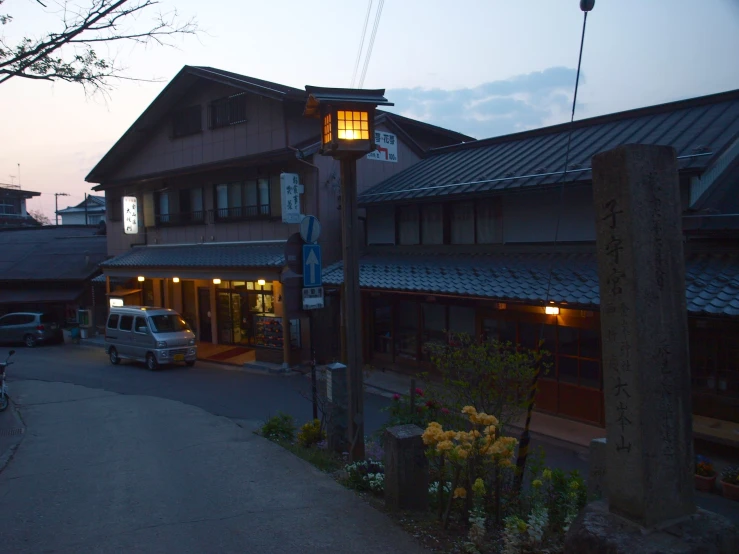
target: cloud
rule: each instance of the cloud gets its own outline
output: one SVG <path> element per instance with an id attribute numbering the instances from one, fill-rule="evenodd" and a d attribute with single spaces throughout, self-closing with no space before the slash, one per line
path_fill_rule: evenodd
<path id="1" fill-rule="evenodd" d="M 396 105 L 389 110 L 399 114 L 467 134 L 476 138 L 485 138 L 530 129 L 568 120 L 576 72 L 575 68 L 553 67 L 545 70 L 516 76 L 509 79 L 484 83 L 472 88 L 454 89 L 427 89 L 417 88 L 388 89 L 386 97 Z M 584 83 L 584 76 L 581 72 L 580 81 Z"/>

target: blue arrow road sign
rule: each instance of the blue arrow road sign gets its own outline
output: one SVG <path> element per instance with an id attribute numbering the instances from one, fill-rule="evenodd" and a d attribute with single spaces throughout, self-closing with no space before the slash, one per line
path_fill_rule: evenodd
<path id="1" fill-rule="evenodd" d="M 321 246 L 316 244 L 307 244 L 303 246 L 303 283 L 304 287 L 320 287 L 322 284 Z"/>

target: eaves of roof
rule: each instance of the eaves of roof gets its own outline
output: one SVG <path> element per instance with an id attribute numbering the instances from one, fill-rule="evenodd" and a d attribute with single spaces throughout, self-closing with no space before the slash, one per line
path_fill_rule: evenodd
<path id="1" fill-rule="evenodd" d="M 472 298 L 516 302 L 532 305 L 543 305 L 548 299 L 561 306 L 586 309 L 599 307 L 599 281 L 595 253 L 499 253 L 461 255 L 419 254 L 370 254 L 360 258 L 360 287 L 367 290 L 453 295 L 462 298 Z M 688 312 L 695 315 L 727 316 L 739 318 L 739 256 L 735 252 L 714 254 L 703 253 L 688 255 L 686 261 L 686 295 Z M 324 285 L 339 285 L 343 283 L 343 267 L 341 261 L 324 269 L 323 278 Z M 547 287 L 551 271 L 551 288 Z"/>
<path id="2" fill-rule="evenodd" d="M 265 152 L 250 155 L 222 160 L 206 164 L 200 164 L 195 166 L 180 168 L 137 176 L 132 178 L 125 178 L 107 181 L 92 188 L 96 191 L 102 191 L 117 186 L 125 185 L 133 181 L 143 183 L 153 180 L 176 176 L 190 175 L 213 170 L 235 166 L 240 166 L 259 165 L 276 161 L 289 159 L 295 156 L 295 149 L 289 147 Z"/>

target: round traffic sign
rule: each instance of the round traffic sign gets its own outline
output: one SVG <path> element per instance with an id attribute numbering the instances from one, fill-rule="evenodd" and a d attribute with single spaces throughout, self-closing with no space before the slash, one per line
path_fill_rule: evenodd
<path id="1" fill-rule="evenodd" d="M 306 243 L 311 244 L 316 243 L 320 235 L 321 226 L 317 218 L 311 215 L 306 215 L 302 220 L 300 226 L 300 236 Z"/>

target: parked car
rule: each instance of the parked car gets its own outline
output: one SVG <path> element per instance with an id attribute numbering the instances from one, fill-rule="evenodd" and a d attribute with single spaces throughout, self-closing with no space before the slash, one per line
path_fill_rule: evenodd
<path id="1" fill-rule="evenodd" d="M 183 362 L 190 366 L 195 364 L 197 357 L 197 348 L 195 335 L 181 315 L 171 309 L 133 306 L 112 307 L 105 328 L 105 350 L 112 364 L 118 364 L 122 358 L 145 362 L 149 370 L 156 370 L 160 364 Z"/>
<path id="2" fill-rule="evenodd" d="M 23 343 L 28 347 L 33 347 L 40 343 L 63 342 L 63 330 L 53 315 L 40 312 L 19 312 L 3 315 L 0 319 L 0 343 Z"/>

